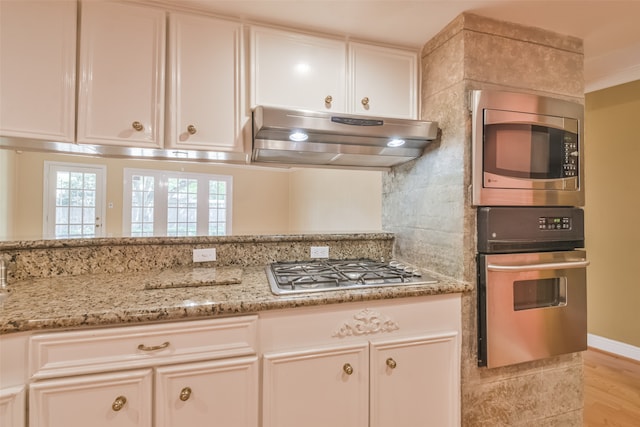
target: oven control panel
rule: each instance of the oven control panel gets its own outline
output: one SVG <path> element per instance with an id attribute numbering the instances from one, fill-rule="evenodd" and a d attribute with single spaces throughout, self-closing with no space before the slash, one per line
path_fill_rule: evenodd
<path id="1" fill-rule="evenodd" d="M 584 213 L 581 208 L 571 207 L 500 207 L 479 207 L 477 214 L 477 228 L 478 234 L 477 247 L 479 253 L 507 253 L 549 251 L 570 250 L 584 247 Z"/>
<path id="2" fill-rule="evenodd" d="M 572 227 L 572 218 L 565 216 L 558 216 L 548 217 L 538 217 L 538 228 L 541 230 L 570 230 Z"/>

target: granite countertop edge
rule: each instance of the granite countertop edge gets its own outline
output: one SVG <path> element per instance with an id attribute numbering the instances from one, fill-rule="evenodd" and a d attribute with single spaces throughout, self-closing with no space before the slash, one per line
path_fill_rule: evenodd
<path id="1" fill-rule="evenodd" d="M 468 292 L 473 290 L 474 285 L 431 272 L 439 281 L 434 284 L 396 286 L 339 291 L 332 291 L 280 296 L 272 293 L 269 287 L 264 266 L 243 268 L 242 283 L 205 286 L 156 289 L 144 289 L 144 283 L 151 272 L 101 274 L 35 279 L 17 283 L 0 303 L 0 336 L 17 332 L 46 331 L 109 326 L 113 327 L 164 321 L 177 321 L 254 314 L 271 310 L 344 303 Z"/>

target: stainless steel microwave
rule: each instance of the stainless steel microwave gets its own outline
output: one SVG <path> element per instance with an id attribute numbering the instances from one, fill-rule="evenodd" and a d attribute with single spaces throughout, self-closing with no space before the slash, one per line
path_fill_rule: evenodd
<path id="1" fill-rule="evenodd" d="M 584 106 L 578 103 L 536 95 L 510 92 L 478 90 L 471 91 L 470 102 L 472 118 L 472 203 L 477 206 L 584 206 L 583 135 Z"/>

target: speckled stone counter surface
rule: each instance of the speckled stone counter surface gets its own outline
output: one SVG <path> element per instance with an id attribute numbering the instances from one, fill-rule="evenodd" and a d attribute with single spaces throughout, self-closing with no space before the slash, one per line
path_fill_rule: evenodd
<path id="1" fill-rule="evenodd" d="M 145 285 L 153 276 L 163 273 L 137 272 L 132 273 L 98 274 L 34 279 L 15 284 L 8 296 L 0 304 L 0 334 L 23 331 L 100 326 L 114 326 L 154 321 L 178 320 L 255 313 L 266 310 L 370 300 L 471 291 L 471 285 L 430 273 L 439 280 L 438 284 L 402 286 L 341 291 L 331 291 L 291 296 L 276 296 L 270 291 L 264 266 L 242 268 L 242 281 L 238 284 L 226 283 L 206 286 L 145 289 Z"/>
<path id="2" fill-rule="evenodd" d="M 100 326 L 113 326 L 146 322 L 199 318 L 254 313 L 266 310 L 359 301 L 471 291 L 473 285 L 428 272 L 438 279 L 438 284 L 402 286 L 341 291 L 332 291 L 279 297 L 271 292 L 264 268 L 273 261 L 295 261 L 309 259 L 309 246 L 330 246 L 330 258 L 340 259 L 357 258 L 392 259 L 394 235 L 390 233 L 365 233 L 359 234 L 200 237 L 188 238 L 126 238 L 12 242 L 0 242 L 0 256 L 9 266 L 9 294 L 0 303 L 0 334 L 24 331 Z M 216 247 L 217 261 L 194 264 L 192 258 L 193 248 Z M 218 284 L 208 285 L 202 282 L 214 282 Z M 418 266 L 427 272 L 427 266 Z"/>

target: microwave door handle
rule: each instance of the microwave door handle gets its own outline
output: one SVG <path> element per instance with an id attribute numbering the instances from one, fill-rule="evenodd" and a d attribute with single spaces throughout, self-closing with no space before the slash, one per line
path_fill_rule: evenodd
<path id="1" fill-rule="evenodd" d="M 499 272 L 518 272 L 536 270 L 546 270 L 569 269 L 585 268 L 591 263 L 585 259 L 581 261 L 575 261 L 539 264 L 517 265 L 507 265 L 487 264 L 487 270 Z"/>
<path id="2" fill-rule="evenodd" d="M 566 119 L 559 117 L 542 115 L 531 113 L 526 113 L 497 110 L 491 110 L 487 109 L 484 113 L 484 121 L 485 125 L 500 124 L 518 124 L 543 125 L 562 130 L 569 130 L 577 134 L 577 120 Z"/>

